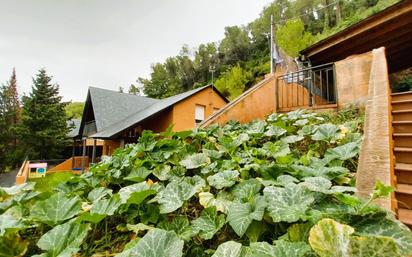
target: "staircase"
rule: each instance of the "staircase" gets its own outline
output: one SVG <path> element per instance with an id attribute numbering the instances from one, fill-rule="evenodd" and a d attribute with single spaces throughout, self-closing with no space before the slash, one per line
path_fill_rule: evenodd
<path id="1" fill-rule="evenodd" d="M 392 112 L 393 118 L 392 122 L 394 146 L 396 185 L 395 197 L 397 202 L 397 211 L 398 219 L 411 228 L 412 228 L 412 91 L 408 92 L 398 93 L 392 93 Z"/>

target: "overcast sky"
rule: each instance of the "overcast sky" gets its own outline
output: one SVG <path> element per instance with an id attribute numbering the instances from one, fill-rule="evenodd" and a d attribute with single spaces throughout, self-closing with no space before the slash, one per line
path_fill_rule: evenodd
<path id="1" fill-rule="evenodd" d="M 203 43 L 222 40 L 225 26 L 246 24 L 255 19 L 270 0 L 67 0 L 0 0 L 0 84 L 9 79 L 13 67 L 16 68 L 19 92 L 29 93 L 32 84 L 31 77 L 43 66 L 60 86 L 60 91 L 65 100 L 84 101 L 86 96 L 88 86 L 93 86 L 117 90 L 119 86 L 127 87 L 139 77 L 148 77 L 152 63 L 161 62 L 167 57 L 178 54 L 183 43 L 193 47 Z"/>

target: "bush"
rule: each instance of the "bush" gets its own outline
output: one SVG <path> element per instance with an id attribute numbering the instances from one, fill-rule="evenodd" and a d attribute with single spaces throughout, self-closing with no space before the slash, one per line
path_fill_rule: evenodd
<path id="1" fill-rule="evenodd" d="M 91 168 L 91 172 L 80 176 L 54 176 L 50 191 L 30 183 L 25 185 L 0 189 L 0 247 L 5 246 L 10 255 L 37 254 L 44 256 L 70 256 L 78 252 L 77 256 L 106 255 L 150 257 L 203 257 L 288 256 L 292 257 L 315 256 L 409 256 L 412 252 L 412 233 L 390 213 L 371 203 L 374 199 L 388 195 L 393 189 L 378 183 L 370 199 L 366 201 L 353 196 L 354 169 L 349 164 L 358 157 L 361 135 L 358 126 L 352 126 L 350 122 L 338 123 L 314 113 L 296 111 L 285 114 L 272 114 L 264 121 L 257 121 L 244 125 L 232 121 L 224 127 L 214 126 L 204 129 L 174 133 L 170 130 L 159 135 L 146 130 L 136 143 L 117 150 L 115 154 Z"/>

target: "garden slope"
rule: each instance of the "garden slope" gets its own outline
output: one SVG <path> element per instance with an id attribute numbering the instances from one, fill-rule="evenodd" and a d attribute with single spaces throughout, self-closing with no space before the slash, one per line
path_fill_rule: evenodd
<path id="1" fill-rule="evenodd" d="M 361 123 L 357 120 L 340 124 L 332 124 L 340 119 L 299 111 L 286 114 L 273 114 L 265 121 L 258 121 L 245 125 L 230 123 L 223 127 L 212 126 L 207 129 L 174 133 L 170 130 L 160 135 L 145 131 L 137 143 L 118 150 L 115 154 L 91 168 L 91 172 L 80 176 L 51 176 L 39 181 L 12 188 L 1 188 L 0 194 L 0 256 L 70 256 L 76 253 L 80 256 L 101 256 L 108 253 L 120 256 L 155 257 L 177 257 L 181 256 L 202 257 L 238 257 L 257 256 L 261 257 L 340 256 L 409 256 L 412 252 L 412 235 L 409 229 L 394 219 L 393 215 L 370 203 L 375 199 L 389 194 L 392 189 L 378 183 L 369 201 L 360 200 L 353 195 L 354 174 L 361 136 Z"/>

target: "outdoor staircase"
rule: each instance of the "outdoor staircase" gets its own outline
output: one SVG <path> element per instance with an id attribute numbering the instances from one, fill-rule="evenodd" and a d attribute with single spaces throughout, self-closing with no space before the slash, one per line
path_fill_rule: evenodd
<path id="1" fill-rule="evenodd" d="M 395 186 L 396 184 L 395 198 L 397 202 L 397 211 L 398 219 L 411 228 L 412 228 L 412 91 L 408 92 L 400 93 L 392 93 L 392 114 L 393 118 L 392 122 L 393 132 L 394 151 L 395 163 Z"/>

